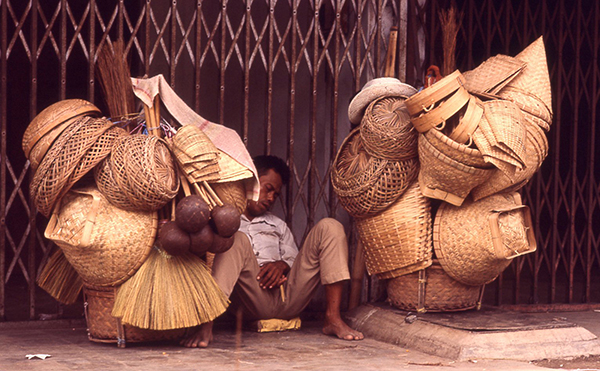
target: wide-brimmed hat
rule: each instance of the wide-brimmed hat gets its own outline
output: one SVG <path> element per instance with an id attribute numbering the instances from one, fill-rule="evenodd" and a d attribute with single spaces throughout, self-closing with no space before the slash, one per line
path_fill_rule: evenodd
<path id="1" fill-rule="evenodd" d="M 123 210 L 110 204 L 94 185 L 78 189 L 72 189 L 63 197 L 53 213 L 45 231 L 45 237 L 56 243 L 63 251 L 67 259 L 79 274 L 86 284 L 101 286 L 112 286 L 120 284 L 133 275 L 146 259 L 154 243 L 157 227 L 157 212 L 152 212 Z"/>
<path id="2" fill-rule="evenodd" d="M 531 220 L 529 208 L 521 202 L 520 195 L 515 192 L 498 194 L 477 201 L 467 200 L 459 207 L 444 203 L 439 208 L 435 217 L 433 231 L 434 251 L 446 273 L 456 280 L 465 284 L 477 286 L 491 282 L 511 263 L 512 259 L 518 256 L 535 251 L 536 243 Z"/>
<path id="3" fill-rule="evenodd" d="M 101 111 L 92 103 L 81 99 L 66 99 L 53 104 L 41 111 L 31 122 L 26 129 L 22 139 L 22 147 L 26 157 L 28 158 L 31 151 L 38 141 L 47 134 L 54 129 L 60 129 L 64 130 L 69 125 L 61 125 L 66 121 L 75 117 L 82 116 L 92 116 L 97 117 L 101 115 Z M 61 132 L 61 131 L 54 130 L 53 134 L 55 139 Z"/>
<path id="4" fill-rule="evenodd" d="M 377 98 L 393 96 L 407 98 L 418 92 L 415 88 L 398 80 L 398 79 L 390 77 L 379 77 L 371 80 L 365 84 L 352 100 L 348 108 L 348 116 L 351 123 L 356 125 L 361 122 L 364 112 L 368 105 Z"/>

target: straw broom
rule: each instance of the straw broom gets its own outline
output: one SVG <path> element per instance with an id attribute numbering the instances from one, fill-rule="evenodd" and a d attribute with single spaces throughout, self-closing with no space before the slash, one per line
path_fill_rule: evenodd
<path id="1" fill-rule="evenodd" d="M 451 7 L 450 9 L 441 11 L 439 15 L 442 31 L 443 64 L 442 67 L 442 75 L 446 76 L 453 72 L 456 69 L 455 64 L 456 64 L 455 60 L 456 40 L 458 32 L 458 24 L 457 18 L 462 18 L 462 14 L 457 12 L 455 8 Z"/>
<path id="2" fill-rule="evenodd" d="M 54 298 L 58 301 L 64 304 L 73 304 L 77 299 L 83 287 L 83 282 L 80 276 L 66 258 L 62 250 L 58 247 L 48 259 L 36 281 L 38 285 Z"/>
<path id="3" fill-rule="evenodd" d="M 113 45 L 114 52 L 111 52 L 107 44 L 100 50 L 96 67 L 98 74 L 100 85 L 104 95 L 110 116 L 114 118 L 125 117 L 135 111 L 135 103 L 129 67 L 125 58 L 123 40 L 119 39 Z"/>
<path id="4" fill-rule="evenodd" d="M 210 270 L 201 259 L 190 253 L 180 256 L 172 256 L 155 247 L 151 252 L 148 258 L 133 277 L 121 285 L 116 294 L 112 315 L 121 319 L 122 323 L 145 329 L 164 330 L 193 327 L 213 320 L 225 311 L 229 302 L 226 296 L 217 285 L 211 275 Z M 144 106 L 147 128 L 150 135 L 160 136 L 160 121 L 159 108 L 160 103 L 157 96 L 152 107 Z M 192 192 L 187 182 L 183 187 L 186 195 Z"/>

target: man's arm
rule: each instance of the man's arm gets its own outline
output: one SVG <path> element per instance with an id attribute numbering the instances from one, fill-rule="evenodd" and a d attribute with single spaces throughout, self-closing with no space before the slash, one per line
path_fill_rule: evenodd
<path id="1" fill-rule="evenodd" d="M 262 265 L 257 278 L 261 287 L 265 289 L 275 288 L 281 285 L 287 278 L 287 273 L 289 272 L 298 252 L 292 232 L 282 220 L 281 222 L 279 234 L 280 235 L 279 248 L 280 260 L 278 261 L 266 263 Z"/>

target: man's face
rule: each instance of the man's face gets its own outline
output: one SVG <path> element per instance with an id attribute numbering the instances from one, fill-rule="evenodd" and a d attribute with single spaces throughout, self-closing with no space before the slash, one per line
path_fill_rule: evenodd
<path id="1" fill-rule="evenodd" d="M 270 168 L 265 174 L 259 176 L 260 186 L 260 192 L 258 201 L 248 201 L 246 212 L 246 215 L 250 217 L 255 217 L 260 216 L 271 209 L 280 193 L 282 186 L 282 180 L 280 175 Z"/>

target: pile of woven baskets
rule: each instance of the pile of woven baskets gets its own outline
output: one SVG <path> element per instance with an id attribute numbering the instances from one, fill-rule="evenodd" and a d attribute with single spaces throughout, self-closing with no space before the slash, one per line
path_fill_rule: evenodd
<path id="1" fill-rule="evenodd" d="M 332 184 L 342 206 L 355 218 L 358 235 L 363 246 L 367 272 L 387 281 L 388 301 L 398 309 L 413 311 L 455 311 L 480 307 L 484 286 L 496 279 L 515 257 L 535 251 L 536 245 L 529 208 L 522 203 L 518 190 L 528 182 L 540 167 L 548 152 L 547 132 L 552 121 L 550 85 L 543 39 L 539 38 L 515 57 L 499 55 L 490 58 L 473 70 L 463 74 L 457 70 L 419 91 L 393 78 L 378 78 L 367 83 L 351 102 L 348 113 L 351 123 L 358 125 L 343 142 L 334 161 L 331 176 Z"/>
<path id="2" fill-rule="evenodd" d="M 37 115 L 27 128 L 22 141 L 23 149 L 34 173 L 30 188 L 30 196 L 38 210 L 49 219 L 44 235 L 59 247 L 44 269 L 47 283 L 40 285 L 61 302 L 72 303 L 83 288 L 86 299 L 86 312 L 90 340 L 124 343 L 126 333 L 129 342 L 173 338 L 182 334 L 182 329 L 210 321 L 223 312 L 229 303 L 210 275 L 210 257 L 230 249 L 246 204 L 246 180 L 254 176 L 252 169 L 246 168 L 216 147 L 202 130 L 193 125 L 169 126 L 152 109 L 117 123 L 105 118 L 94 104 L 80 99 L 68 99 L 53 104 Z M 174 286 L 189 290 L 193 300 L 202 301 L 197 305 L 177 305 L 177 291 Z M 133 126 L 146 127 L 145 133 L 123 129 Z M 163 312 L 151 312 L 158 307 L 157 300 L 166 303 Z M 140 290 L 138 302 L 131 295 L 131 290 Z M 147 308 L 137 309 L 140 300 L 147 300 Z M 143 289 L 154 293 L 152 298 L 141 295 Z M 157 298 L 157 289 L 162 284 L 162 292 L 163 298 Z M 150 321 L 139 321 L 142 310 Z M 129 290 L 119 300 L 119 294 L 129 284 Z M 75 277 L 70 283 L 57 277 Z M 116 303 L 123 302 L 119 313 Z M 65 264 L 58 266 L 64 254 Z M 65 273 L 70 269 L 75 270 L 70 276 Z"/>

